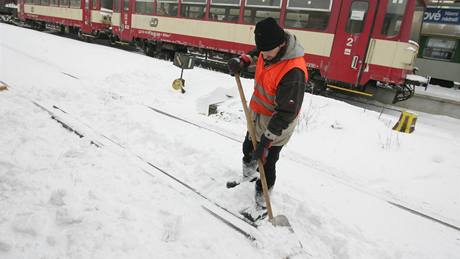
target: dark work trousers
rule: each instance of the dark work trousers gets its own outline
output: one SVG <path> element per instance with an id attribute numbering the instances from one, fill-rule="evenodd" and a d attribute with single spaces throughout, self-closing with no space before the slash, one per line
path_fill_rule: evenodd
<path id="1" fill-rule="evenodd" d="M 269 150 L 264 167 L 268 188 L 272 188 L 275 183 L 276 177 L 276 162 L 278 161 L 280 152 L 283 146 L 272 146 Z M 243 143 L 243 161 L 248 164 L 252 158 L 253 146 L 252 142 L 249 138 L 249 133 L 247 133 L 245 139 Z M 255 189 L 261 192 L 262 188 L 260 180 L 257 180 Z"/>

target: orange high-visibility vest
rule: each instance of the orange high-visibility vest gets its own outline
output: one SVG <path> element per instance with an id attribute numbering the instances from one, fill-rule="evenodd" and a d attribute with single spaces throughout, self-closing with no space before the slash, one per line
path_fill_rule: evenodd
<path id="1" fill-rule="evenodd" d="M 250 102 L 250 106 L 253 111 L 257 113 L 270 116 L 273 114 L 275 106 L 275 97 L 277 89 L 281 80 L 287 72 L 294 68 L 299 68 L 304 72 L 306 80 L 308 80 L 308 74 L 305 59 L 301 57 L 285 60 L 276 63 L 265 67 L 262 54 L 260 54 L 256 65 L 255 84 L 254 92 Z"/>

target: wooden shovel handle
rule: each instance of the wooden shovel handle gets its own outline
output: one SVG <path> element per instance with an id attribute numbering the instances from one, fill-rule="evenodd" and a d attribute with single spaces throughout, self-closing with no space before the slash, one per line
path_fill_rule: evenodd
<path id="1" fill-rule="evenodd" d="M 256 149 L 257 144 L 255 130 L 252 116 L 248 109 L 247 104 L 239 74 L 235 74 L 235 77 L 239 92 L 242 104 L 246 119 L 248 131 L 250 135 L 252 142 L 254 150 Z M 266 204 L 269 219 L 272 223 L 273 215 L 270 200 L 268 189 L 263 162 L 259 158 L 258 165 L 262 187 L 264 197 Z"/>

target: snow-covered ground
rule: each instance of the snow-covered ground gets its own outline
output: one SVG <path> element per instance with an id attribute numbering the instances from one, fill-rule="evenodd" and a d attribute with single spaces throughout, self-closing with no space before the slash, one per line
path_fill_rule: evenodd
<path id="1" fill-rule="evenodd" d="M 245 121 L 233 78 L 228 75 L 197 68 L 185 71 L 186 94 L 174 91 L 170 83 L 180 75 L 180 70 L 168 62 L 113 48 L 81 42 L 30 30 L 0 24 L 0 79 L 10 87 L 0 93 L 0 258 L 278 258 L 286 254 L 282 238 L 267 238 L 262 242 L 252 242 L 204 210 L 206 204 L 201 197 L 147 164 L 151 164 L 180 180 L 210 200 L 234 212 L 252 204 L 253 184 L 246 183 L 233 189 L 226 189 L 225 182 L 241 173 L 241 143 L 245 133 Z M 287 215 L 296 235 L 312 258 L 459 258 L 460 252 L 460 121 L 449 117 L 420 115 L 414 133 L 406 134 L 392 131 L 398 116 L 381 114 L 331 99 L 306 94 L 298 128 L 289 144 L 283 149 L 272 199 L 274 213 Z M 49 115 L 48 110 L 81 134 L 83 138 L 67 130 Z M 207 105 L 220 101 L 217 115 L 207 116 Z M 258 232 L 267 235 L 274 229 L 265 221 Z M 251 94 L 252 80 L 243 80 L 247 97 Z M 165 116 L 164 112 L 195 124 Z"/>
<path id="2" fill-rule="evenodd" d="M 416 93 L 420 95 L 426 95 L 433 96 L 449 100 L 460 101 L 460 90 L 457 83 L 453 88 L 448 88 L 437 85 L 433 85 L 429 84 L 426 89 L 423 87 L 417 87 L 416 89 Z"/>
<path id="3" fill-rule="evenodd" d="M 415 93 L 421 95 L 433 96 L 445 99 L 457 101 L 460 101 L 460 91 L 459 87 L 460 83 L 456 82 L 454 82 L 454 87 L 452 88 L 448 88 L 437 85 L 428 84 L 427 87 L 420 86 L 415 88 Z M 420 82 L 421 83 L 427 83 L 428 79 L 427 77 L 417 75 L 409 74 L 411 75 L 407 75 L 407 79 Z"/>

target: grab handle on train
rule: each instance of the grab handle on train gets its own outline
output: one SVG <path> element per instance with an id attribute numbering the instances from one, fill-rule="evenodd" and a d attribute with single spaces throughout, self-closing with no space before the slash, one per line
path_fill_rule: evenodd
<path id="1" fill-rule="evenodd" d="M 358 59 L 359 61 L 359 56 L 354 56 L 352 60 L 351 66 L 353 69 L 357 69 Z"/>

